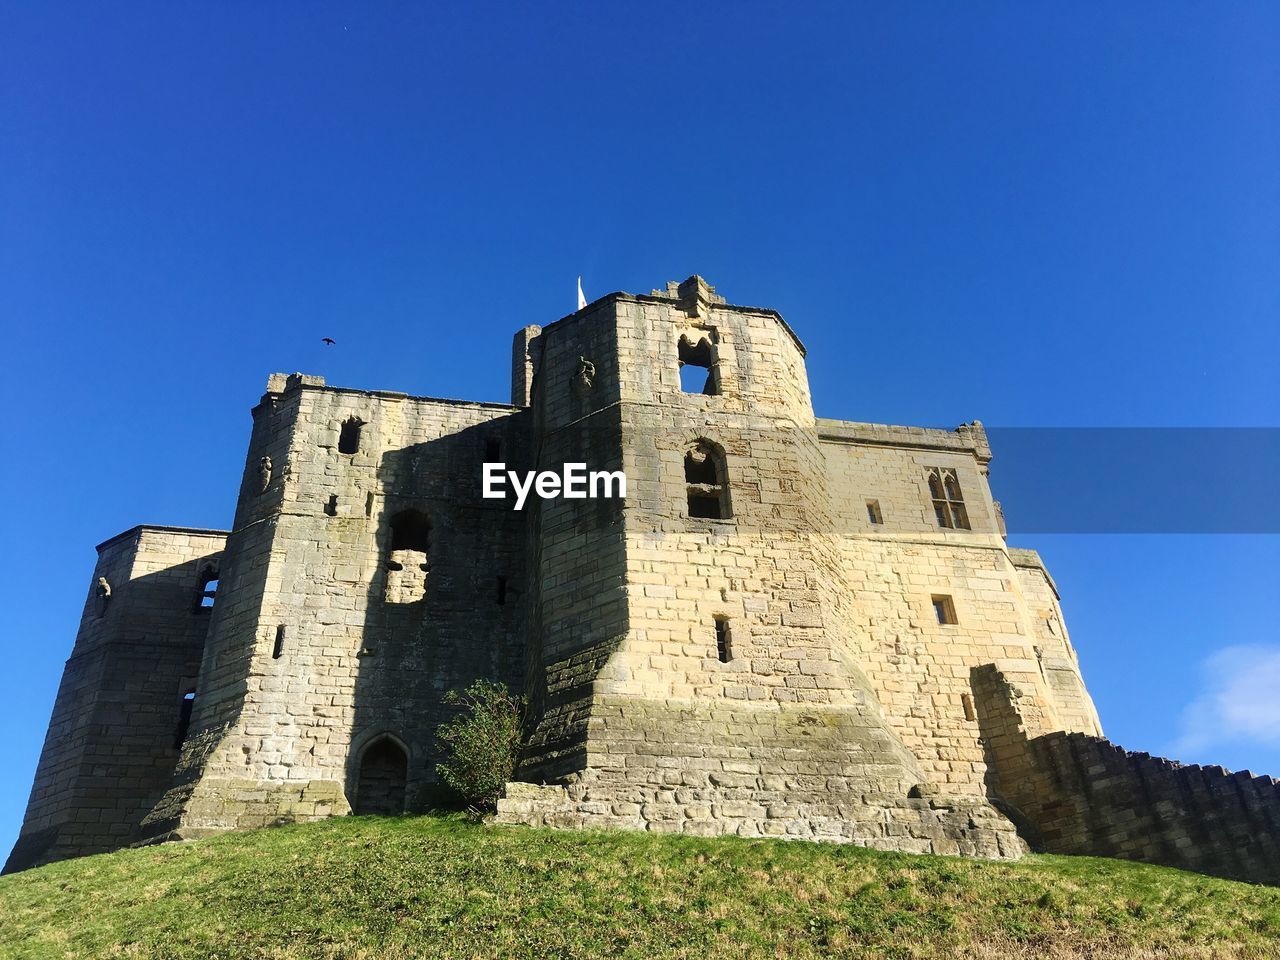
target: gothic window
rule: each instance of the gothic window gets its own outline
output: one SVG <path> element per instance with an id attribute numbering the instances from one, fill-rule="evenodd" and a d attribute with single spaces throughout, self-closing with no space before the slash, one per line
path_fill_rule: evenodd
<path id="1" fill-rule="evenodd" d="M 393 816 L 405 813 L 406 788 L 408 760 L 405 750 L 389 736 L 383 736 L 367 747 L 361 757 L 355 792 L 354 813 L 358 815 L 373 815 Z"/>
<path id="2" fill-rule="evenodd" d="M 360 449 L 361 433 L 364 422 L 353 416 L 341 424 L 338 446 L 339 452 L 345 454 L 354 454 Z"/>
<path id="3" fill-rule="evenodd" d="M 970 524 L 955 470 L 951 468 L 935 468 L 927 470 L 927 478 L 931 500 L 939 527 L 950 529 L 970 529 Z"/>
<path id="4" fill-rule="evenodd" d="M 214 605 L 219 584 L 219 573 L 211 567 L 205 567 L 201 573 L 196 593 L 195 608 L 197 612 L 210 610 Z"/>
<path id="5" fill-rule="evenodd" d="M 718 373 L 712 343 L 706 335 L 693 344 L 687 335 L 682 335 L 678 343 L 679 371 L 682 392 L 709 395 L 717 395 L 721 392 Z"/>
<path id="6" fill-rule="evenodd" d="M 390 523 L 390 544 L 386 561 L 387 577 L 385 600 L 392 603 L 413 603 L 425 598 L 431 536 L 431 525 L 428 517 L 420 511 L 406 509 L 392 517 Z"/>
<path id="7" fill-rule="evenodd" d="M 728 519 L 732 516 L 725 458 L 722 450 L 710 441 L 699 440 L 685 453 L 684 464 L 688 509 L 688 516 L 692 518 Z"/>

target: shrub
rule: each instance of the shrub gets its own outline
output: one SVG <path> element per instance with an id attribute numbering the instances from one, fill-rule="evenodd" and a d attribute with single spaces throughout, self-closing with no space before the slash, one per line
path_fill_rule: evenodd
<path id="1" fill-rule="evenodd" d="M 479 811 L 493 811 L 505 783 L 512 779 L 520 752 L 525 700 L 510 694 L 505 685 L 481 679 L 474 682 L 464 690 L 452 690 L 445 695 L 444 702 L 463 706 L 458 716 L 438 729 L 437 737 L 445 759 L 435 767 L 441 781 L 455 792 L 472 808 Z"/>

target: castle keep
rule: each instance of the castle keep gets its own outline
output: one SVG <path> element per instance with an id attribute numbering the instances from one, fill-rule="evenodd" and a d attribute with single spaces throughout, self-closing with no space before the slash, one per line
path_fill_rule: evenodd
<path id="1" fill-rule="evenodd" d="M 1035 552 L 1008 547 L 987 479 L 992 450 L 978 421 L 948 431 L 820 419 L 812 412 L 802 342 L 774 310 L 729 305 L 698 277 L 645 296 L 613 293 L 558 321 L 515 334 L 511 404 L 465 402 L 328 386 L 321 377 L 273 374 L 257 407 L 231 531 L 139 526 L 101 544 L 79 632 L 58 693 L 20 838 L 6 870 L 147 842 L 358 812 L 390 814 L 421 809 L 435 784 L 436 728 L 453 715 L 444 693 L 485 677 L 529 697 L 528 741 L 520 770 L 499 804 L 499 822 L 830 839 L 886 849 L 1012 858 L 1033 847 L 1145 859 L 1251 879 L 1280 880 L 1277 791 L 1271 780 L 1128 753 L 1106 741 L 1082 679 L 1051 578 Z M 560 472 L 566 462 L 626 474 L 625 498 L 497 500 L 481 497 L 483 463 Z"/>

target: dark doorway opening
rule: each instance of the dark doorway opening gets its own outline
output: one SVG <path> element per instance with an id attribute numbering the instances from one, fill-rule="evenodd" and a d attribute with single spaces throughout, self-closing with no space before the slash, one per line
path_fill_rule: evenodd
<path id="1" fill-rule="evenodd" d="M 406 789 L 408 759 L 404 750 L 392 738 L 384 737 L 367 747 L 361 758 L 353 812 L 359 815 L 376 815 L 393 816 L 405 813 Z"/>

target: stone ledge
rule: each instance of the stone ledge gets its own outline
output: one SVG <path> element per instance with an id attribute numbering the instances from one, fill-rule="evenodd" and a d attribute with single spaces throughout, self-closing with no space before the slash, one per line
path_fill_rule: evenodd
<path id="1" fill-rule="evenodd" d="M 814 793 L 811 797 L 751 791 L 715 790 L 682 791 L 613 789 L 608 785 L 541 785 L 509 782 L 492 821 L 499 824 L 539 826 L 566 829 L 621 829 L 705 836 L 730 835 L 843 843 L 890 851 L 970 856 L 991 859 L 1018 859 L 1028 850 L 1012 823 L 983 800 L 966 797 L 907 798 L 884 795 Z"/>

